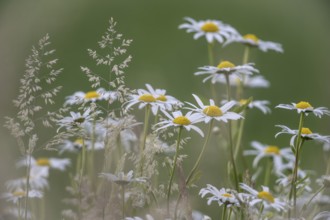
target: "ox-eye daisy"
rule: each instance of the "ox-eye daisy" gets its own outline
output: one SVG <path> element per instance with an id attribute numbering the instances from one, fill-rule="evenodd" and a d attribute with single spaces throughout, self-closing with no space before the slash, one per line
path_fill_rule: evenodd
<path id="1" fill-rule="evenodd" d="M 203 137 L 204 135 L 201 129 L 194 125 L 192 125 L 198 122 L 199 122 L 201 118 L 200 114 L 196 113 L 194 113 L 191 111 L 183 115 L 181 111 L 176 111 L 171 113 L 173 114 L 171 115 L 165 111 L 163 111 L 163 112 L 168 119 L 169 120 L 164 120 L 156 124 L 155 126 L 161 126 L 155 130 L 157 131 L 169 127 L 182 127 L 189 131 L 192 129 L 198 133 Z"/>
<path id="2" fill-rule="evenodd" d="M 194 33 L 194 39 L 197 39 L 201 37 L 205 36 L 206 39 L 208 43 L 212 43 L 215 41 L 222 43 L 226 40 L 228 40 L 234 37 L 236 38 L 239 34 L 238 33 L 234 28 L 227 24 L 225 24 L 218 20 L 206 20 L 196 21 L 191 18 L 187 17 L 185 18 L 184 18 L 188 23 L 181 24 L 179 27 L 181 29 L 186 29 L 188 33 Z"/>
<path id="3" fill-rule="evenodd" d="M 275 172 L 278 172 L 282 170 L 284 165 L 283 159 L 285 159 L 289 161 L 294 161 L 295 158 L 292 152 L 291 148 L 282 148 L 282 149 L 274 145 L 266 145 L 261 143 L 257 141 L 251 141 L 251 146 L 256 149 L 254 150 L 246 150 L 244 151 L 244 155 L 254 155 L 256 156 L 254 160 L 253 161 L 253 167 L 255 167 L 256 168 L 260 160 L 265 157 L 269 157 L 273 158 L 273 160 Z"/>
<path id="4" fill-rule="evenodd" d="M 1 196 L 1 198 L 6 199 L 6 200 L 15 204 L 16 204 L 22 199 L 26 197 L 27 195 L 26 191 L 25 191 L 21 189 L 16 189 L 11 192 L 3 193 Z M 41 198 L 43 197 L 43 193 L 41 191 L 37 190 L 30 190 L 28 193 L 28 197 L 31 198 Z"/>
<path id="5" fill-rule="evenodd" d="M 325 107 L 321 107 L 315 108 L 308 102 L 304 101 L 300 101 L 299 103 L 285 104 L 280 104 L 275 108 L 280 108 L 292 110 L 298 110 L 296 111 L 300 114 L 302 112 L 308 115 L 308 113 L 312 113 L 316 116 L 320 118 L 324 115 L 330 115 L 330 111 Z"/>
<path id="6" fill-rule="evenodd" d="M 251 63 L 235 66 L 232 62 L 226 61 L 222 61 L 216 66 L 206 66 L 198 68 L 202 71 L 196 72 L 195 71 L 194 75 L 208 75 L 207 77 L 203 79 L 203 83 L 210 79 L 213 84 L 215 83 L 222 78 L 223 78 L 222 74 L 231 75 L 235 75 L 241 79 L 243 75 L 244 76 L 247 75 L 251 75 L 254 73 L 258 73 L 259 71 L 252 66 L 255 65 Z"/>
<path id="7" fill-rule="evenodd" d="M 91 109 L 89 108 L 88 107 L 82 115 L 80 112 L 70 112 L 70 116 L 65 117 L 61 119 L 57 122 L 60 127 L 56 130 L 58 131 L 63 127 L 69 128 L 82 126 L 85 123 L 92 118 Z M 98 112 L 95 113 L 98 114 Z"/>
<path id="8" fill-rule="evenodd" d="M 207 194 L 211 194 L 211 196 L 207 198 L 207 204 L 209 205 L 214 201 L 218 203 L 220 205 L 218 206 L 225 205 L 228 207 L 232 206 L 236 206 L 239 207 L 239 202 L 237 198 L 236 197 L 237 192 L 234 190 L 224 188 L 218 189 L 212 185 L 208 184 L 207 183 L 207 187 L 200 190 L 199 194 L 203 199 Z"/>
<path id="9" fill-rule="evenodd" d="M 301 138 L 304 140 L 315 140 L 324 143 L 329 143 L 330 141 L 330 136 L 323 136 L 317 133 L 313 133 L 310 129 L 306 127 L 302 127 L 301 132 Z M 283 129 L 274 136 L 276 137 L 281 134 L 288 134 L 292 135 L 291 139 L 290 140 L 290 145 L 293 146 L 294 146 L 294 142 L 299 133 L 298 130 L 293 130 L 283 125 L 276 125 L 276 127 L 281 127 L 279 128 Z"/>
<path id="10" fill-rule="evenodd" d="M 163 104 L 163 107 L 162 105 L 158 106 L 164 109 L 171 111 L 174 108 L 180 107 L 184 104 L 178 100 L 174 97 L 172 96 L 166 95 L 166 90 L 162 89 L 154 89 L 150 84 L 146 84 L 147 90 L 148 88 L 147 94 L 148 92 L 152 95 L 153 95 L 158 103 Z"/>
<path id="11" fill-rule="evenodd" d="M 234 112 L 230 112 L 229 109 L 231 109 L 235 104 L 235 102 L 233 101 L 228 102 L 221 107 L 216 106 L 214 100 L 210 99 L 209 101 L 209 105 L 204 105 L 200 98 L 197 95 L 193 94 L 193 96 L 199 106 L 199 107 L 191 103 L 188 102 L 186 103 L 190 105 L 194 108 L 186 108 L 192 111 L 197 112 L 200 116 L 201 120 L 202 120 L 206 123 L 210 122 L 213 119 L 220 121 L 226 122 L 229 120 L 236 120 L 242 118 L 242 116 Z"/>
<path id="12" fill-rule="evenodd" d="M 125 109 L 128 110 L 134 105 L 139 104 L 139 109 L 141 109 L 147 106 L 150 106 L 151 108 L 152 113 L 155 115 L 158 113 L 158 109 L 164 107 L 163 103 L 157 101 L 157 97 L 152 94 L 148 91 L 143 89 L 138 89 L 137 92 L 137 94 L 131 94 L 130 96 L 130 100 L 125 103 Z"/>
<path id="13" fill-rule="evenodd" d="M 240 188 L 244 190 L 248 193 L 244 193 L 243 195 L 248 197 L 249 199 L 249 204 L 250 206 L 254 206 L 260 203 L 264 206 L 265 209 L 269 209 L 272 208 L 278 211 L 286 211 L 288 204 L 279 200 L 279 199 L 274 197 L 270 192 L 268 187 L 264 186 L 262 186 L 262 191 L 258 191 L 254 189 L 243 183 L 240 183 Z"/>
<path id="14" fill-rule="evenodd" d="M 240 107 L 246 105 L 247 109 L 251 109 L 255 108 L 260 110 L 262 113 L 266 114 L 271 112 L 271 109 L 267 106 L 271 103 L 267 100 L 256 100 L 242 99 L 238 101 L 235 101 L 234 99 L 236 105 Z M 228 102 L 225 100 L 221 102 L 223 103 L 221 104 Z"/>
<path id="15" fill-rule="evenodd" d="M 130 184 L 128 183 L 137 182 L 146 182 L 146 178 L 142 177 L 138 178 L 133 178 L 133 172 L 132 170 L 125 174 L 124 172 L 120 172 L 116 175 L 115 175 L 111 173 L 100 173 L 100 175 L 99 176 L 117 184 L 123 186 Z"/>
<path id="16" fill-rule="evenodd" d="M 235 38 L 232 38 L 225 43 L 224 46 L 234 42 L 238 42 L 246 45 L 250 47 L 255 47 L 259 49 L 264 52 L 268 52 L 266 51 L 271 50 L 278 52 L 283 52 L 283 49 L 281 44 L 269 41 L 264 41 L 258 38 L 256 35 L 252 34 L 247 34 L 243 36 L 239 36 Z"/>
<path id="17" fill-rule="evenodd" d="M 66 98 L 65 105 L 70 105 L 81 104 L 85 102 L 93 102 L 101 100 L 105 100 L 111 103 L 117 99 L 118 97 L 117 92 L 109 91 L 104 90 L 106 89 L 100 88 L 99 89 L 91 91 L 85 92 L 79 91 L 70 96 L 67 96 Z"/>
<path id="18" fill-rule="evenodd" d="M 270 85 L 269 81 L 264 78 L 264 76 L 260 75 L 254 75 L 252 76 L 246 75 L 243 80 L 241 79 L 236 75 L 230 75 L 229 77 L 230 85 L 233 86 L 238 86 L 242 84 L 243 84 L 244 87 L 249 88 L 268 88 Z M 224 75 L 220 75 L 217 79 L 216 82 L 218 82 L 222 84 L 226 84 L 226 78 Z"/>
<path id="19" fill-rule="evenodd" d="M 45 167 L 58 170 L 63 171 L 67 168 L 66 167 L 70 165 L 70 160 L 66 158 L 62 159 L 63 158 L 51 158 L 41 157 L 36 159 L 32 157 L 31 158 L 27 157 L 26 157 L 16 163 L 17 167 L 27 166 L 28 162 L 32 163 L 31 164 L 31 167 Z"/>

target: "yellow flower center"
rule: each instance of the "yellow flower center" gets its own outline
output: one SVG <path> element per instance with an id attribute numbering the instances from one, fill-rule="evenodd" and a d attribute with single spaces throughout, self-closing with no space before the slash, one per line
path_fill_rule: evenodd
<path id="1" fill-rule="evenodd" d="M 84 98 L 88 100 L 91 99 L 95 98 L 96 99 L 100 97 L 100 94 L 98 92 L 94 91 L 90 91 L 86 93 L 85 94 Z"/>
<path id="2" fill-rule="evenodd" d="M 301 134 L 312 134 L 312 131 L 308 128 L 303 127 L 301 130 Z"/>
<path id="3" fill-rule="evenodd" d="M 236 66 L 234 64 L 228 61 L 223 61 L 219 63 L 217 67 L 218 68 L 220 69 L 225 68 L 233 68 Z"/>
<path id="4" fill-rule="evenodd" d="M 301 109 L 313 108 L 310 104 L 309 102 L 301 101 L 302 102 L 297 103 L 295 107 Z"/>
<path id="5" fill-rule="evenodd" d="M 252 34 L 247 34 L 242 37 L 247 40 L 251 40 L 255 42 L 256 44 L 259 40 L 258 37 L 256 35 Z"/>
<path id="6" fill-rule="evenodd" d="M 269 154 L 274 154 L 279 155 L 280 153 L 280 149 L 276 146 L 271 145 L 269 146 L 264 149 L 264 153 Z"/>
<path id="7" fill-rule="evenodd" d="M 217 26 L 215 23 L 211 22 L 205 22 L 202 26 L 202 28 L 201 26 L 202 31 L 207 32 L 218 32 L 219 30 L 218 24 Z"/>
<path id="8" fill-rule="evenodd" d="M 74 143 L 75 144 L 79 145 L 83 145 L 84 143 L 84 139 L 80 138 L 79 138 L 75 140 Z"/>
<path id="9" fill-rule="evenodd" d="M 156 100 L 165 102 L 166 100 L 167 102 L 167 99 L 165 95 L 159 95 L 156 99 Z"/>
<path id="10" fill-rule="evenodd" d="M 148 102 L 155 102 L 156 100 L 154 96 L 150 94 L 145 94 L 141 95 L 138 99 L 139 101 Z"/>
<path id="11" fill-rule="evenodd" d="M 173 121 L 173 123 L 180 125 L 189 125 L 191 123 L 189 119 L 187 117 L 183 116 L 180 116 L 176 117 Z"/>
<path id="12" fill-rule="evenodd" d="M 229 198 L 230 198 L 234 197 L 232 195 L 228 193 L 225 193 L 221 195 L 221 196 Z"/>
<path id="13" fill-rule="evenodd" d="M 240 105 L 244 105 L 249 101 L 246 99 L 242 99 L 239 101 Z"/>
<path id="14" fill-rule="evenodd" d="M 258 198 L 265 200 L 271 203 L 274 203 L 275 200 L 271 193 L 264 191 L 260 191 L 262 192 L 259 192 L 257 196 L 258 196 Z"/>
<path id="15" fill-rule="evenodd" d="M 214 117 L 222 116 L 223 114 L 221 110 L 218 106 L 209 106 L 205 108 L 204 107 L 203 113 L 207 115 L 207 116 Z"/>
<path id="16" fill-rule="evenodd" d="M 23 191 L 19 190 L 21 191 L 16 191 L 12 192 L 12 195 L 15 197 L 23 197 L 27 194 L 25 193 L 27 192 Z"/>
<path id="17" fill-rule="evenodd" d="M 39 158 L 36 162 L 38 166 L 50 166 L 50 162 L 48 158 Z"/>

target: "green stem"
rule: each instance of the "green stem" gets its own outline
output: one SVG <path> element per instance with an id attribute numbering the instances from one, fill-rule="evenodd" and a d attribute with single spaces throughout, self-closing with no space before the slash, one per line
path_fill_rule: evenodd
<path id="1" fill-rule="evenodd" d="M 228 74 L 225 74 L 226 83 L 227 87 L 226 85 L 227 89 L 227 101 L 229 102 L 231 99 L 231 89 L 230 85 L 229 76 Z"/>
<path id="2" fill-rule="evenodd" d="M 243 64 L 247 64 L 248 62 L 250 51 L 250 47 L 248 46 L 246 46 L 244 50 L 243 59 Z"/>
<path id="3" fill-rule="evenodd" d="M 237 140 L 236 144 L 235 149 L 234 159 L 236 160 L 238 157 L 238 155 L 240 151 L 241 144 L 243 133 L 245 121 L 246 112 L 245 109 L 242 113 L 243 118 L 240 120 L 238 133 Z"/>
<path id="4" fill-rule="evenodd" d="M 122 219 L 125 219 L 125 187 L 126 186 L 122 185 Z"/>
<path id="5" fill-rule="evenodd" d="M 230 206 L 229 216 L 228 214 L 227 220 L 230 220 L 231 219 L 232 211 L 233 210 Z"/>
<path id="6" fill-rule="evenodd" d="M 208 43 L 208 54 L 209 64 L 210 66 L 214 66 L 214 53 L 213 48 L 214 50 L 214 44 L 212 43 Z M 217 100 L 217 95 L 216 91 L 215 84 L 214 85 L 211 81 L 210 83 L 211 93 L 212 97 L 216 102 Z"/>
<path id="7" fill-rule="evenodd" d="M 319 188 L 314 194 L 311 198 L 303 207 L 301 211 L 302 212 L 307 209 L 307 208 L 315 197 L 325 189 L 325 186 L 323 186 Z"/>
<path id="8" fill-rule="evenodd" d="M 147 104 L 145 110 L 144 128 L 143 133 L 142 142 L 140 148 L 140 159 L 141 157 L 140 166 L 140 175 L 143 176 L 144 157 L 144 153 L 146 142 L 147 134 L 148 130 L 149 118 L 151 105 Z"/>
<path id="9" fill-rule="evenodd" d="M 231 121 L 228 121 L 228 127 L 229 139 L 230 157 L 233 169 L 234 175 L 235 187 L 237 192 L 239 192 L 239 183 L 237 173 L 236 165 L 234 155 L 233 142 L 232 137 L 232 133 L 231 129 L 232 131 Z"/>
<path id="10" fill-rule="evenodd" d="M 180 125 L 177 139 L 176 148 L 176 152 L 174 158 L 172 170 L 170 174 L 170 179 L 168 188 L 167 197 L 167 214 L 169 217 L 169 210 L 170 196 L 172 184 L 175 170 L 178 156 L 179 149 L 181 137 L 183 126 L 181 126 Z"/>
<path id="11" fill-rule="evenodd" d="M 26 190 L 25 202 L 24 215 L 24 219 L 27 220 L 28 218 L 28 202 L 30 186 L 30 175 L 31 165 L 32 155 L 29 153 L 28 152 L 27 162 L 26 177 L 27 175 L 26 184 L 26 188 L 25 192 Z M 30 148 L 29 151 L 30 153 Z"/>
<path id="12" fill-rule="evenodd" d="M 191 179 L 195 173 L 198 168 L 198 167 L 203 155 L 209 140 L 213 125 L 213 121 L 215 121 L 212 119 L 209 126 L 207 135 L 201 151 L 197 160 L 196 161 L 196 162 L 189 174 L 186 180 L 186 185 L 189 185 L 191 180 Z"/>
<path id="13" fill-rule="evenodd" d="M 268 186 L 270 178 L 270 176 L 272 168 L 272 158 L 268 158 L 266 167 L 266 171 L 264 181 L 264 186 Z"/>
<path id="14" fill-rule="evenodd" d="M 296 187 L 297 177 L 299 162 L 299 157 L 300 151 L 299 153 L 302 143 L 302 139 L 301 134 L 304 120 L 304 116 L 305 116 L 304 112 L 301 112 L 300 114 L 300 118 L 299 123 L 298 132 L 295 144 L 295 162 L 292 177 L 291 187 L 289 197 L 289 201 L 291 201 L 293 195 L 293 206 L 294 214 L 296 211 Z M 290 210 L 289 212 L 289 218 L 290 216 Z"/>
<path id="15" fill-rule="evenodd" d="M 227 206 L 225 205 L 224 204 L 223 209 L 221 220 L 225 220 L 226 216 Z"/>

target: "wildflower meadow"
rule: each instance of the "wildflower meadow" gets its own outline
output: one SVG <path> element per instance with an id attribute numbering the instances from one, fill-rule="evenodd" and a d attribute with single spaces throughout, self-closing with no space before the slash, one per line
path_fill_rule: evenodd
<path id="1" fill-rule="evenodd" d="M 3 143 L 1 147 L 1 166 L 0 219 L 37 220 L 59 219 L 68 220 L 205 220 L 303 219 L 320 220 L 330 219 L 330 104 L 327 86 L 329 78 L 320 78 L 316 86 L 312 86 L 314 71 L 322 71 L 315 67 L 301 72 L 300 66 L 311 64 L 303 61 L 289 63 L 291 56 L 301 56 L 305 51 L 295 46 L 301 36 L 294 36 L 290 42 L 283 36 L 295 33 L 278 24 L 279 20 L 267 19 L 285 12 L 271 13 L 267 6 L 258 1 L 261 5 L 257 15 L 265 16 L 263 28 L 256 28 L 251 17 L 249 23 L 233 17 L 246 16 L 244 9 L 235 10 L 235 3 L 225 3 L 231 13 L 220 13 L 204 14 L 192 13 L 201 5 L 193 5 L 191 11 L 175 12 L 169 22 L 164 22 L 170 31 L 162 31 L 161 39 L 154 38 L 158 29 L 157 20 L 143 25 L 140 21 L 128 16 L 129 22 L 121 22 L 121 16 L 111 12 L 98 21 L 98 31 L 84 30 L 87 34 L 74 39 L 75 47 L 84 58 L 78 65 L 73 65 L 80 57 L 62 59 L 65 49 L 57 46 L 59 37 L 65 42 L 65 33 L 47 32 L 33 39 L 24 59 L 17 63 L 22 69 L 12 89 L 14 95 L 3 117 Z M 143 32 L 143 26 L 153 30 L 142 34 L 145 44 L 155 42 L 168 50 L 148 45 L 139 48 L 157 52 L 149 54 L 150 59 L 136 59 L 135 46 L 140 44 L 139 40 L 126 33 Z M 310 38 L 303 43 L 322 47 L 322 43 Z M 158 66 L 156 61 L 171 57 L 166 66 Z M 157 15 L 144 15 L 148 18 L 166 16 L 159 10 Z M 150 74 L 140 73 L 141 67 L 150 68 Z M 328 57 L 317 61 L 327 67 Z M 214 1 L 207 1 L 211 8 L 220 5 Z M 285 2 L 274 4 L 277 9 L 284 8 Z M 91 43 L 85 48 L 81 46 L 88 37 Z M 177 4 L 179 9 L 189 2 Z M 167 75 L 165 70 L 170 67 L 172 72 Z M 183 73 L 180 64 L 187 67 Z M 305 32 L 314 32 L 306 27 Z M 323 70 L 328 75 L 330 68 Z"/>

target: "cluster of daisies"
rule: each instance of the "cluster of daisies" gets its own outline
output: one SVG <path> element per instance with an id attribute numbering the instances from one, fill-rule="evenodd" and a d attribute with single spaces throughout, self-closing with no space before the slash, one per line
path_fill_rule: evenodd
<path id="1" fill-rule="evenodd" d="M 191 18 L 185 18 L 186 22 L 178 27 L 192 34 L 194 39 L 205 37 L 209 51 L 209 65 L 198 67 L 194 75 L 204 77 L 203 83 L 210 82 L 211 93 L 209 97 L 192 94 L 194 102 L 182 101 L 168 94 L 165 89 L 156 89 L 148 84 L 125 95 L 124 101 L 119 101 L 120 94 L 116 91 L 108 91 L 102 88 L 87 92 L 77 92 L 67 97 L 64 106 L 73 111 L 57 120 L 57 132 L 68 134 L 58 147 L 60 154 L 70 153 L 78 155 L 76 161 L 77 189 L 81 190 L 84 181 L 83 176 L 89 176 L 91 185 L 100 183 L 93 178 L 105 180 L 116 185 L 112 185 L 109 202 L 101 195 L 106 207 L 111 203 L 112 196 L 117 198 L 115 208 L 121 209 L 121 219 L 131 220 L 178 219 L 186 207 L 182 201 L 193 185 L 198 187 L 199 167 L 210 138 L 219 132 L 219 127 L 228 129 L 224 133 L 228 134 L 228 141 L 215 143 L 230 145 L 225 148 L 229 152 L 227 180 L 221 182 L 228 187 L 217 187 L 211 184 L 199 189 L 199 195 L 207 200 L 208 205 L 215 203 L 223 208 L 220 219 L 287 219 L 297 219 L 308 214 L 314 215 L 315 219 L 329 217 L 330 213 L 319 210 L 308 212 L 318 204 L 330 205 L 330 197 L 322 193 L 326 188 L 330 188 L 330 164 L 327 160 L 328 172 L 316 181 L 320 187 L 318 191 L 313 190 L 311 172 L 301 168 L 302 146 L 313 140 L 322 143 L 326 155 L 330 155 L 330 137 L 315 133 L 305 125 L 305 118 L 310 114 L 320 118 L 326 115 L 330 115 L 330 111 L 324 107 L 315 108 L 307 101 L 289 104 L 279 104 L 277 108 L 297 111 L 300 118 L 298 127 L 294 130 L 284 125 L 277 125 L 281 130 L 274 137 L 284 134 L 290 135 L 289 146 L 283 147 L 265 144 L 258 141 L 251 141 L 252 149 L 243 149 L 242 136 L 248 111 L 256 109 L 267 115 L 271 111 L 268 100 L 257 100 L 247 95 L 247 90 L 253 88 L 268 88 L 270 84 L 259 72 L 254 63 L 249 63 L 249 50 L 258 49 L 264 52 L 270 51 L 283 52 L 282 46 L 278 43 L 260 40 L 255 34 L 242 35 L 234 28 L 218 20 L 209 20 L 197 21 Z M 30 171 L 28 176 L 7 182 L 8 192 L 1 196 L 14 204 L 13 214 L 22 220 L 23 204 L 27 204 L 24 198 L 42 198 L 45 190 L 49 187 L 48 178 L 50 169 L 65 170 L 70 164 L 70 159 L 48 158 L 34 158 L 30 155 L 17 163 L 17 167 L 28 167 Z M 177 169 L 180 160 L 187 159 L 181 156 L 179 151 L 185 142 L 181 131 L 189 132 L 193 131 L 203 138 L 204 143 L 194 164 L 188 175 L 175 185 L 176 174 L 183 171 Z M 149 146 L 160 146 L 166 158 L 164 163 L 168 169 L 169 180 L 162 184 L 162 192 L 154 196 L 152 180 L 158 184 L 158 174 L 147 172 L 147 165 L 151 170 L 158 167 L 146 159 Z M 155 200 L 158 212 L 159 206 L 157 199 L 166 199 L 158 217 L 147 213 L 148 207 L 140 213 L 138 209 L 128 210 L 131 200 L 135 196 L 129 187 L 136 188 L 140 192 L 152 194 L 153 198 L 142 204 L 150 205 L 150 200 Z M 245 47 L 242 64 L 236 65 L 232 61 L 222 60 L 216 65 L 213 51 L 217 43 L 226 46 L 233 43 L 240 43 Z M 248 175 L 248 167 L 240 171 L 237 164 L 242 162 L 240 158 L 249 158 L 254 156 L 252 164 L 253 176 Z M 105 156 L 101 160 L 104 164 L 102 171 L 94 169 L 94 151 L 103 151 Z M 136 106 L 145 111 L 144 123 L 137 122 L 131 113 Z M 196 210 L 191 210 L 188 219 L 201 220 L 212 219 Z M 125 173 L 125 164 L 126 154 L 132 155 L 134 168 Z M 166 133 L 173 135 L 172 130 L 178 136 L 174 144 L 167 143 Z M 83 207 L 77 207 L 78 213 L 74 218 L 84 219 Z M 105 186 L 102 182 L 94 194 L 95 198 Z M 140 216 L 126 217 L 133 213 L 144 214 L 145 218 Z M 113 104 L 121 106 L 119 111 L 112 110 Z M 203 130 L 205 125 L 210 126 L 206 134 Z M 150 117 L 154 118 L 154 124 L 150 125 Z M 217 86 L 226 91 L 216 91 Z M 121 200 L 121 205 L 116 204 Z"/>

